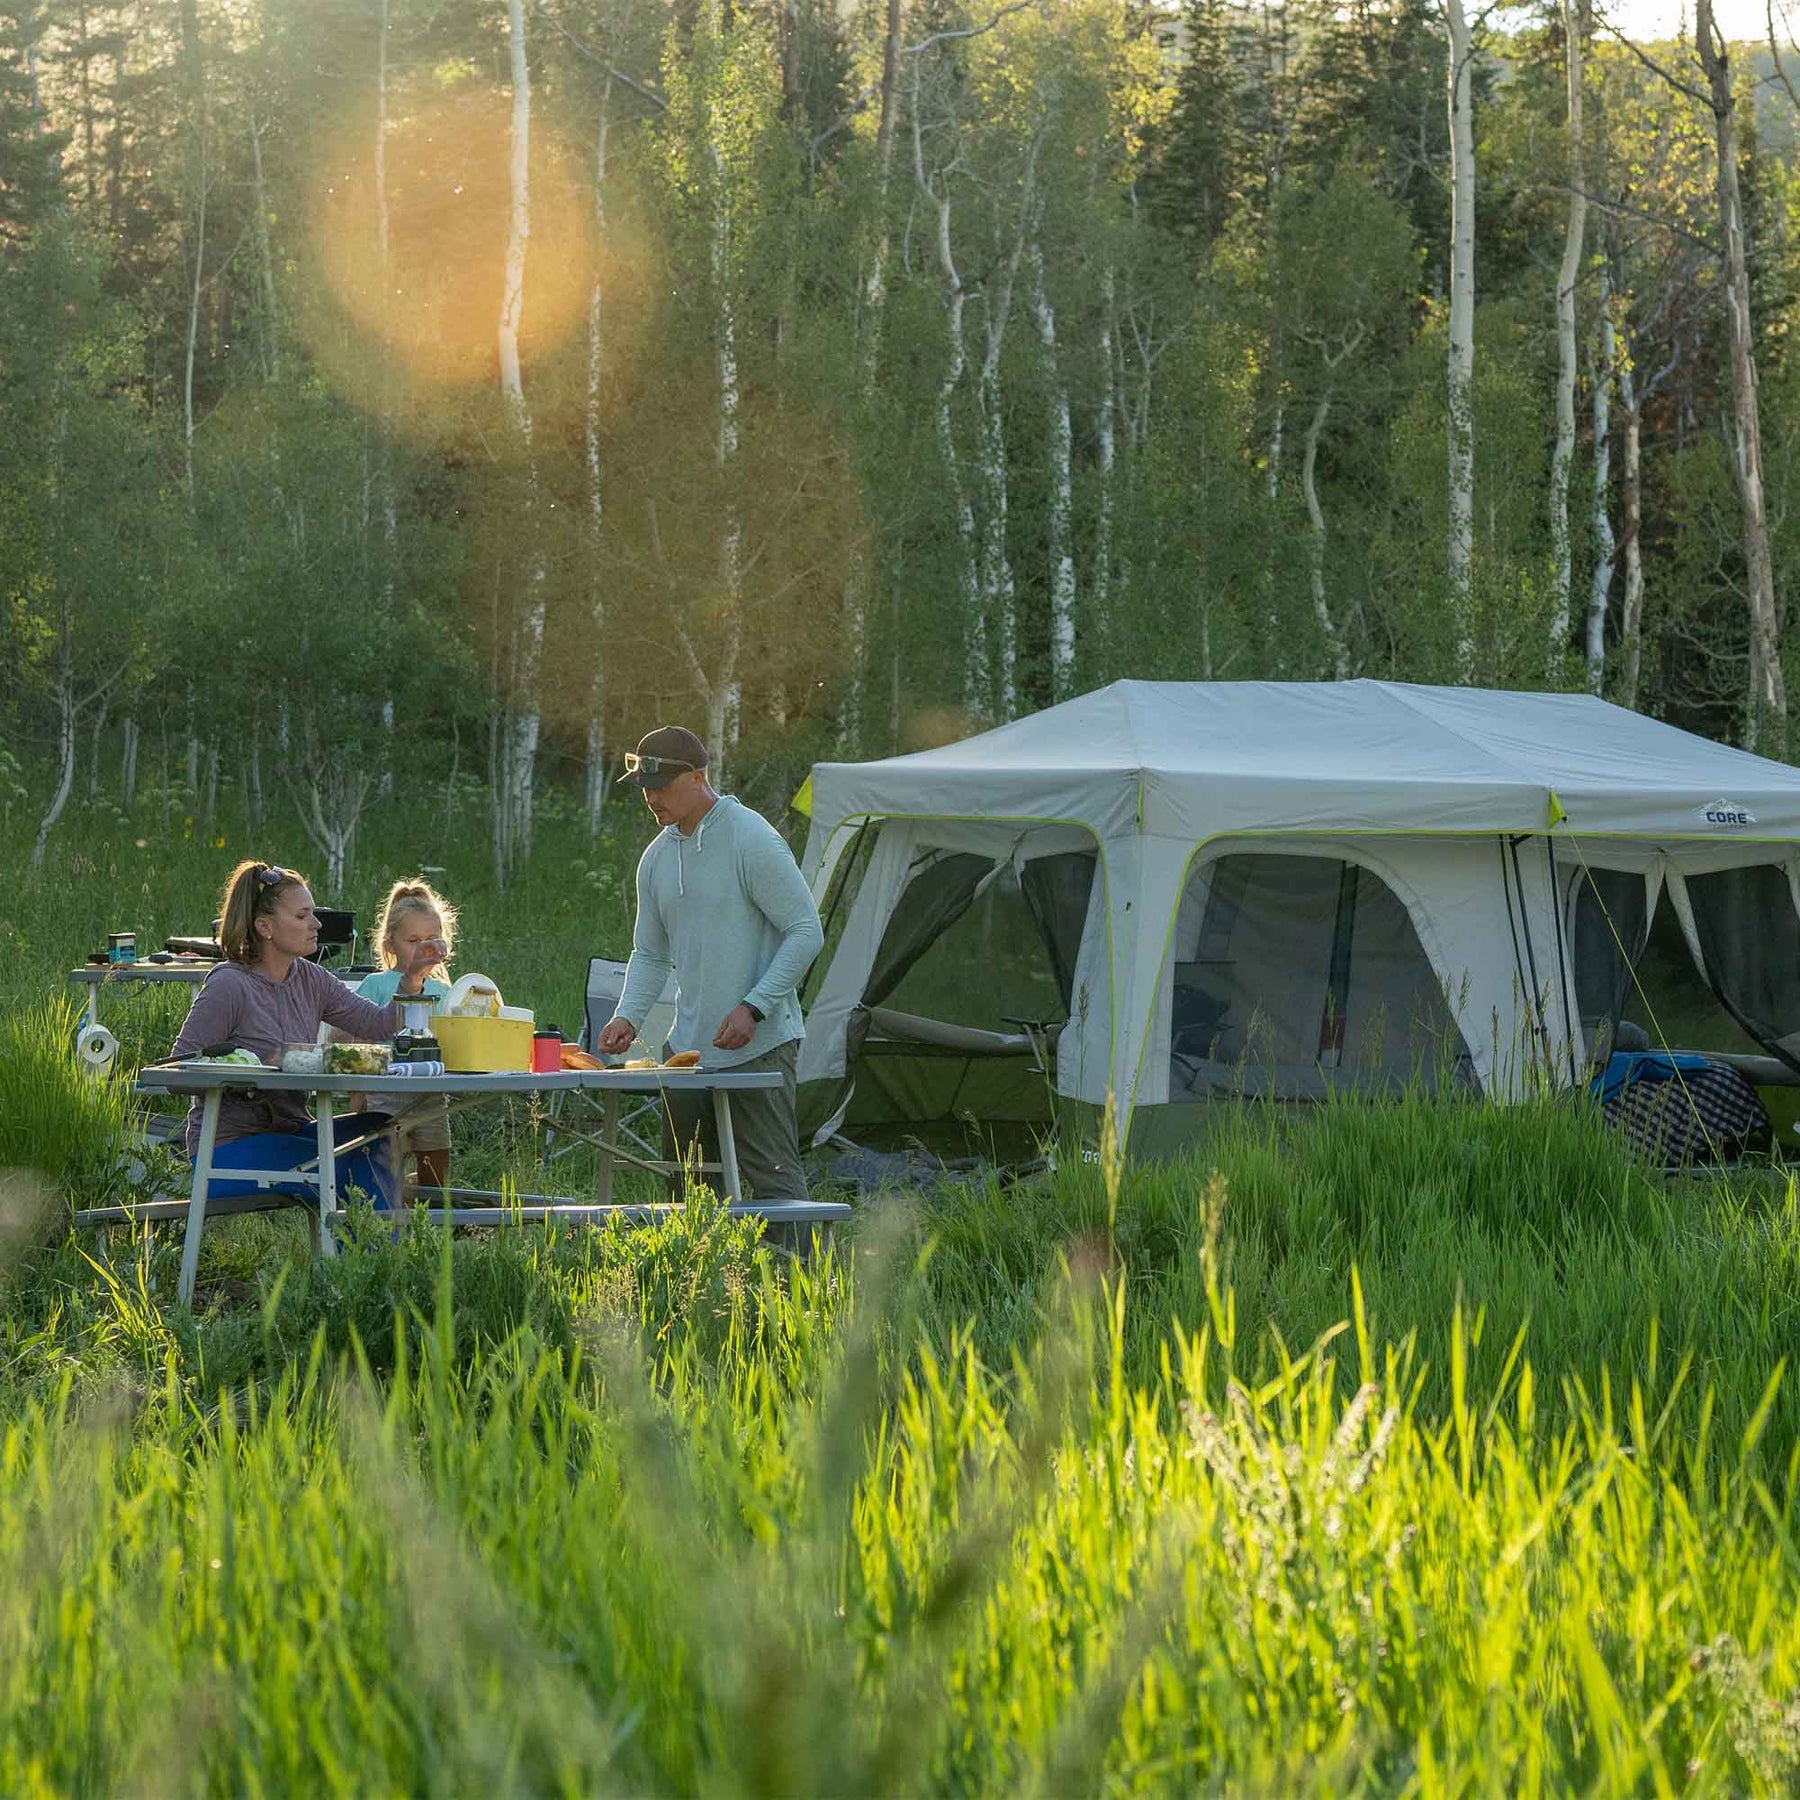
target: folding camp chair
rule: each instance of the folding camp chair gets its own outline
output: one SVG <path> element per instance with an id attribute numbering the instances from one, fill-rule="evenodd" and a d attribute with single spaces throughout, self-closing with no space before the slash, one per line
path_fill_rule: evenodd
<path id="1" fill-rule="evenodd" d="M 626 961 L 596 955 L 589 960 L 579 1044 L 592 1054 L 601 1030 L 614 1015 L 624 988 Z M 662 1156 L 662 1109 L 655 1096 L 626 1100 L 617 1123 L 617 1146 L 625 1160 L 655 1161 Z M 639 1035 L 646 1052 L 661 1056 L 675 1017 L 675 982 L 672 974 L 646 1017 Z M 547 1134 L 547 1157 L 554 1158 L 592 1140 L 568 1115 L 563 1102 L 575 1097 L 559 1096 L 550 1110 L 554 1123 Z M 621 1097 L 614 1096 L 612 1105 L 619 1106 Z"/>
<path id="2" fill-rule="evenodd" d="M 624 986 L 627 962 L 595 955 L 590 959 L 586 987 L 584 1016 L 580 1037 L 581 1047 L 592 1052 L 600 1032 L 615 1014 Z M 639 1033 L 640 1040 L 650 1052 L 660 1057 L 674 1023 L 676 985 L 671 973 L 658 1000 L 651 1008 Z"/>

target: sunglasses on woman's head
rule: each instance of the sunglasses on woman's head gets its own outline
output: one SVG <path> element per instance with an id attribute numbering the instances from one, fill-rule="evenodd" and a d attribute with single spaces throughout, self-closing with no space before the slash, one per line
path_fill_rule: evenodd
<path id="1" fill-rule="evenodd" d="M 626 772 L 634 774 L 641 773 L 655 776 L 668 772 L 691 772 L 696 766 L 691 762 L 629 752 L 624 757 Z"/>

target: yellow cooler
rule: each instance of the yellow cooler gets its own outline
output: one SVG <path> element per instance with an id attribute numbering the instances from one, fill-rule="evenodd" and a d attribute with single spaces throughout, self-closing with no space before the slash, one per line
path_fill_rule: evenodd
<path id="1" fill-rule="evenodd" d="M 530 1072 L 533 1025 L 529 1019 L 448 1016 L 441 1014 L 434 1016 L 430 1024 L 440 1046 L 446 1073 Z"/>

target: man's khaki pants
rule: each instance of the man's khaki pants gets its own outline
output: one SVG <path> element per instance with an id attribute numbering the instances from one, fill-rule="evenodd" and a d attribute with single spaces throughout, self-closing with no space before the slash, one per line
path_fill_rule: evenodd
<path id="1" fill-rule="evenodd" d="M 801 1166 L 796 1123 L 796 1077 L 798 1041 L 791 1041 L 753 1059 L 730 1066 L 733 1073 L 777 1071 L 784 1077 L 782 1087 L 733 1091 L 730 1096 L 731 1119 L 740 1174 L 745 1191 L 739 1198 L 761 1201 L 805 1201 L 808 1197 Z M 663 1093 L 665 1154 L 672 1160 L 692 1160 L 697 1142 L 700 1160 L 715 1163 L 720 1159 L 711 1093 Z M 683 1177 L 671 1177 L 671 1189 L 680 1197 Z M 711 1185 L 722 1188 L 722 1178 Z"/>

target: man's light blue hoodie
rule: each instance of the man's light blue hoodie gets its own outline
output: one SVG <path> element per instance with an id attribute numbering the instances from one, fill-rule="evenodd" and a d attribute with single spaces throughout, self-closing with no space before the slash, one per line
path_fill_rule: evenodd
<path id="1" fill-rule="evenodd" d="M 679 1003 L 669 1043 L 673 1051 L 699 1050 L 705 1067 L 726 1067 L 752 1060 L 805 1035 L 797 987 L 824 942 L 818 912 L 787 844 L 771 824 L 732 796 L 719 796 L 690 837 L 669 825 L 650 842 L 637 866 L 637 924 L 618 1014 L 639 1029 L 674 968 Z M 711 1041 L 729 1013 L 743 1002 L 765 1015 L 748 1045 L 734 1052 L 715 1049 Z"/>

